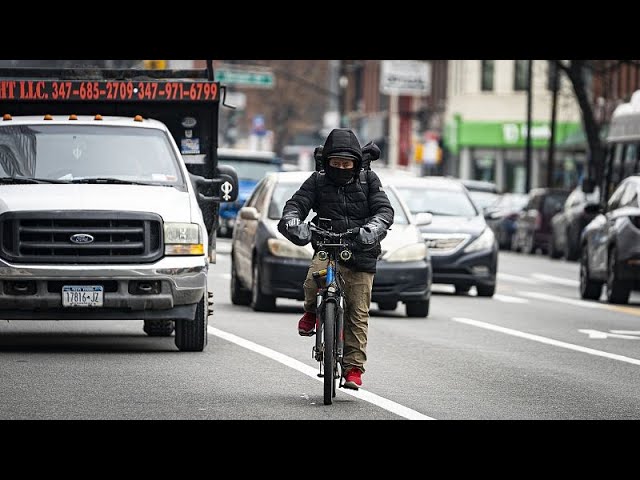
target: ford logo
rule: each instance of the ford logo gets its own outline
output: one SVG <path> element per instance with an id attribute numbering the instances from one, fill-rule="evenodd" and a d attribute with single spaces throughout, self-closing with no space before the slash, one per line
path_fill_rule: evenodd
<path id="1" fill-rule="evenodd" d="M 79 233 L 80 234 L 75 234 L 70 237 L 70 241 L 77 244 L 86 244 L 91 243 L 95 240 L 93 236 L 89 234 Z"/>

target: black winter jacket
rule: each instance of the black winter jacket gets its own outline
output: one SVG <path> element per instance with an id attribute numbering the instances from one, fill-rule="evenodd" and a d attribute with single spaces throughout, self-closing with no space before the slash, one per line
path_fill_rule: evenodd
<path id="1" fill-rule="evenodd" d="M 383 240 L 394 219 L 394 211 L 377 175 L 372 170 L 365 170 L 368 187 L 368 198 L 358 175 L 352 182 L 340 187 L 333 182 L 322 172 L 314 172 L 285 204 L 282 217 L 278 226 L 279 231 L 286 236 L 285 223 L 292 218 L 298 218 L 301 222 L 305 220 L 311 208 L 318 214 L 316 218 L 328 218 L 332 220 L 332 231 L 342 233 L 355 227 L 375 227 L 378 232 L 378 240 Z M 347 262 L 340 262 L 357 271 L 376 273 L 377 259 L 381 252 L 379 241 L 375 248 L 369 251 L 359 251 L 354 245 L 352 258 Z"/>

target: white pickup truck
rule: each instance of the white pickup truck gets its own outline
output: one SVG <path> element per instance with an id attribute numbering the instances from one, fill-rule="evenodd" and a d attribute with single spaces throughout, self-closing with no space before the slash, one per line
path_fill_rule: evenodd
<path id="1" fill-rule="evenodd" d="M 166 124 L 143 115 L 128 114 L 136 110 L 145 113 L 145 102 L 132 103 L 123 84 L 164 93 L 165 82 L 110 82 L 121 97 L 107 99 L 107 81 L 38 81 L 31 85 L 0 78 L 0 91 L 7 97 L 11 81 L 15 83 L 13 94 L 15 98 L 0 98 L 0 284 L 0 319 L 121 319 L 144 320 L 144 331 L 151 336 L 169 336 L 175 331 L 175 346 L 182 351 L 202 351 L 206 345 L 211 292 L 207 289 L 207 275 L 213 252 L 210 235 L 215 235 L 218 197 L 210 191 L 221 188 L 227 198 L 235 199 L 238 178 L 220 173 L 214 164 L 208 171 L 220 174 L 215 181 L 189 171 L 185 159 L 190 154 L 200 159 L 197 163 L 207 166 L 207 151 L 194 150 L 193 126 L 198 110 L 187 122 L 188 149 L 181 148 Z M 86 90 L 95 84 L 97 99 L 75 98 L 83 84 Z M 60 102 L 50 102 L 55 90 L 58 95 L 67 82 L 70 97 Z M 42 98 L 20 97 L 20 87 L 25 94 L 38 91 Z M 212 153 L 217 142 L 209 139 Z M 163 96 L 159 102 L 166 106 L 169 102 Z M 209 86 L 210 97 L 213 82 L 201 82 Z M 99 114 L 123 111 L 123 115 Z M 182 103 L 182 112 L 188 111 L 187 103 Z M 97 114 L 85 114 L 91 107 Z"/>

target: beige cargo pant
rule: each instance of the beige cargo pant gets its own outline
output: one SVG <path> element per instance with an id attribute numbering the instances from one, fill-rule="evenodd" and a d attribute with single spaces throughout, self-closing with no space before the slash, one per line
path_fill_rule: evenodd
<path id="1" fill-rule="evenodd" d="M 344 280 L 345 300 L 344 325 L 344 346 L 343 365 L 345 373 L 348 369 L 355 367 L 359 369 L 364 373 L 365 369 L 368 328 L 369 312 L 374 273 L 354 271 L 339 263 L 338 268 Z M 327 267 L 328 261 L 320 261 L 316 255 L 313 259 L 308 271 L 304 284 L 305 299 L 304 304 L 305 312 L 316 313 L 316 300 L 317 286 L 312 276 L 313 272 Z"/>

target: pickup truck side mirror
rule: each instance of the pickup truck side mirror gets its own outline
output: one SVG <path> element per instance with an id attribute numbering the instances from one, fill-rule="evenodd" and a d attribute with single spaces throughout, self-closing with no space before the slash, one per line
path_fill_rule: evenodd
<path id="1" fill-rule="evenodd" d="M 260 216 L 259 213 L 255 207 L 242 207 L 239 212 L 239 215 L 242 220 L 258 220 Z"/>

